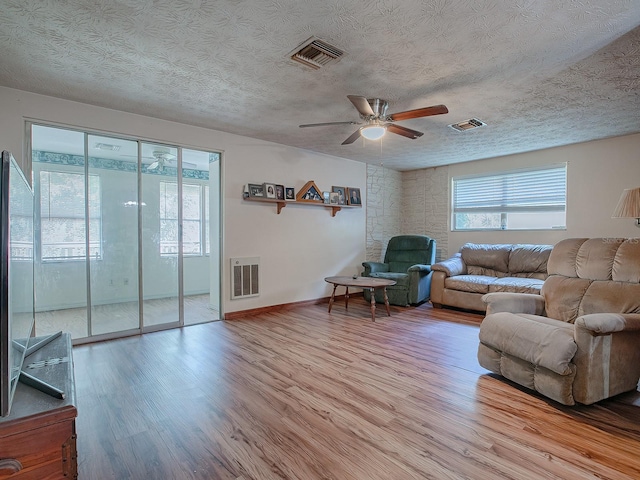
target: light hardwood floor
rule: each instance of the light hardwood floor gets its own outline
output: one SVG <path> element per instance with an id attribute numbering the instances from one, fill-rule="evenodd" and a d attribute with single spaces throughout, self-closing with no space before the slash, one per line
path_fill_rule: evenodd
<path id="1" fill-rule="evenodd" d="M 449 310 L 433 310 L 428 304 L 417 308 L 392 308 L 391 318 L 379 313 L 376 323 L 371 323 L 368 305 L 361 299 L 352 299 L 347 313 L 339 302 L 328 315 L 326 304 L 262 315 L 230 322 L 216 322 L 74 348 L 79 415 L 78 420 L 79 471 L 81 480 L 100 479 L 300 479 L 365 480 L 388 479 L 640 479 L 640 392 L 631 392 L 593 406 L 565 407 L 485 373 L 476 360 L 478 326 L 481 316 Z"/>

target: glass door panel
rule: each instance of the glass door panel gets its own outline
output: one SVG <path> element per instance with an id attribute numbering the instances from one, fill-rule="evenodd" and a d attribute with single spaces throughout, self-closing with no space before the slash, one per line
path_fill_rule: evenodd
<path id="1" fill-rule="evenodd" d="M 149 143 L 140 143 L 140 149 L 142 158 L 140 199 L 141 203 L 141 221 L 142 233 L 141 237 L 142 269 L 143 326 L 147 331 L 180 323 L 179 280 L 179 212 L 178 149 Z"/>
<path id="2" fill-rule="evenodd" d="M 36 309 L 36 335 L 47 335 L 61 330 L 71 333 L 72 338 L 83 338 L 89 336 L 87 304 L 87 255 L 85 209 L 85 167 L 84 156 L 85 144 L 83 132 L 36 125 L 32 125 L 32 153 L 33 183 L 35 195 L 35 233 L 36 255 L 35 269 Z"/>
<path id="3" fill-rule="evenodd" d="M 182 185 L 183 237 L 184 325 L 206 322 L 219 319 L 219 312 L 216 304 L 212 307 L 211 282 L 211 248 L 210 221 L 209 217 L 211 188 L 216 196 L 219 189 L 216 184 L 212 186 L 210 178 L 210 163 L 218 159 L 218 154 L 188 149 L 182 149 Z M 218 249 L 214 247 L 214 255 L 218 255 Z"/>
<path id="4" fill-rule="evenodd" d="M 137 197 L 138 143 L 134 141 L 89 135 L 88 140 L 89 159 L 88 164 L 88 201 L 90 260 L 91 335 L 97 335 L 139 329 L 138 248 L 138 218 Z"/>

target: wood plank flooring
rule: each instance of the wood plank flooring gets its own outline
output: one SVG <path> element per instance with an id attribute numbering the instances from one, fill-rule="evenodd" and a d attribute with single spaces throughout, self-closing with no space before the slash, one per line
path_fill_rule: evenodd
<path id="1" fill-rule="evenodd" d="M 640 479 L 640 392 L 627 393 L 593 406 L 564 407 L 488 374 L 476 362 L 478 326 L 482 316 L 448 310 L 433 310 L 428 304 L 417 308 L 392 308 L 392 317 L 380 314 L 372 324 L 367 303 L 353 298 L 347 313 L 339 302 L 328 315 L 326 304 L 272 313 L 230 322 L 217 322 L 76 347 L 74 353 L 79 409 L 78 426 L 79 475 L 82 480 L 127 479 L 297 479 L 366 480 L 389 479 Z"/>

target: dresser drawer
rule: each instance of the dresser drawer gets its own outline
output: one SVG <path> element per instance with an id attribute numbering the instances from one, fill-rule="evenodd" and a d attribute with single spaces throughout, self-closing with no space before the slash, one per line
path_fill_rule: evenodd
<path id="1" fill-rule="evenodd" d="M 4 463 L 5 469 L 0 469 L 0 480 L 10 479 L 33 480 L 77 479 L 76 439 L 75 434 L 75 421 L 71 420 L 47 425 L 39 428 L 27 429 L 18 433 L 0 438 L 0 464 Z"/>

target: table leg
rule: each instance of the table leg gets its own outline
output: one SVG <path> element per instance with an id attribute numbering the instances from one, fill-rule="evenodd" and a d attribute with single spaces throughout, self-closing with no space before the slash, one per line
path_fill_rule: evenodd
<path id="1" fill-rule="evenodd" d="M 386 290 L 386 287 L 383 288 L 384 297 L 384 301 L 388 315 L 389 317 L 390 315 L 390 311 L 389 302 Z"/>
<path id="2" fill-rule="evenodd" d="M 328 310 L 329 314 L 331 312 L 332 306 L 334 302 L 335 294 L 337 286 L 338 285 L 334 285 L 334 286 L 331 297 L 330 298 Z"/>
<path id="3" fill-rule="evenodd" d="M 375 301 L 375 290 L 374 288 L 370 288 L 371 300 L 371 311 L 372 321 L 375 322 L 375 308 L 376 310 Z"/>
<path id="4" fill-rule="evenodd" d="M 344 287 L 346 288 L 345 295 L 345 310 L 348 310 L 349 291 L 349 287 L 347 286 Z"/>

